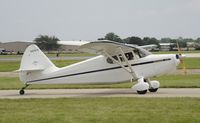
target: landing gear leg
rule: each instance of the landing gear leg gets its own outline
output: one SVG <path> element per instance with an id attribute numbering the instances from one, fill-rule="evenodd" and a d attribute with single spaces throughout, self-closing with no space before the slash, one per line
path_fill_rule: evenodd
<path id="1" fill-rule="evenodd" d="M 25 89 L 30 85 L 26 84 L 25 86 L 20 89 L 19 93 L 20 95 L 24 95 L 25 91 L 23 90 Z"/>

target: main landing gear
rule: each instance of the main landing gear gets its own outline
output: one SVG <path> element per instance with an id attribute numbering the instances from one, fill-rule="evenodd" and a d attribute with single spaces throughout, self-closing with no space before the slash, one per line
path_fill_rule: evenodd
<path id="1" fill-rule="evenodd" d="M 158 89 L 160 85 L 160 83 L 159 82 L 154 80 L 152 81 L 151 81 L 148 79 L 140 78 L 139 80 L 138 78 L 138 83 L 133 86 L 132 85 L 132 89 L 136 90 L 138 94 L 146 94 L 147 92 L 148 89 L 150 92 L 156 92 Z"/>
<path id="2" fill-rule="evenodd" d="M 25 89 L 30 85 L 26 84 L 25 86 L 20 89 L 19 93 L 20 95 L 24 95 L 25 91 L 23 90 Z"/>
<path id="3" fill-rule="evenodd" d="M 149 91 L 152 92 L 157 92 L 158 88 L 150 88 Z"/>

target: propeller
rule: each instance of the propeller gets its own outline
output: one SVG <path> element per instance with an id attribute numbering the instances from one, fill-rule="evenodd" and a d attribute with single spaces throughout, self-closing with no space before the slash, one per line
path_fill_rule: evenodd
<path id="1" fill-rule="evenodd" d="M 186 65 L 183 59 L 183 57 L 185 57 L 183 54 L 182 56 L 182 52 L 180 47 L 178 41 L 176 42 L 177 46 L 180 60 L 180 64 L 181 64 L 184 75 L 186 75 L 187 74 Z"/>

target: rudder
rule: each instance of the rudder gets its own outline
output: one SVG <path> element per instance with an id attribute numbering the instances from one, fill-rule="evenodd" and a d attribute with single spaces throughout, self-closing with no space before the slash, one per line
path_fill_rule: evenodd
<path id="1" fill-rule="evenodd" d="M 48 58 L 38 47 L 37 45 L 33 44 L 29 46 L 28 46 L 25 51 L 22 57 L 19 71 L 20 80 L 24 82 L 25 83 L 30 80 L 36 77 L 41 74 L 42 71 L 49 69 L 55 69 L 57 68 Z"/>

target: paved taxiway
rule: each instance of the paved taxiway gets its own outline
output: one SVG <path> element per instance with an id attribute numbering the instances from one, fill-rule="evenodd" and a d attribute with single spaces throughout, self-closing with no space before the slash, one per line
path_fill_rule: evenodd
<path id="1" fill-rule="evenodd" d="M 146 98 L 151 97 L 199 97 L 200 99 L 200 88 L 160 88 L 157 93 L 152 93 L 148 92 L 147 94 L 143 95 L 139 95 L 131 89 L 52 89 L 30 90 L 26 90 L 26 94 L 24 95 L 20 95 L 18 94 L 18 90 L 0 90 L 0 99 L 11 99 L 30 98 L 61 98 L 80 97 L 148 97 Z"/>

